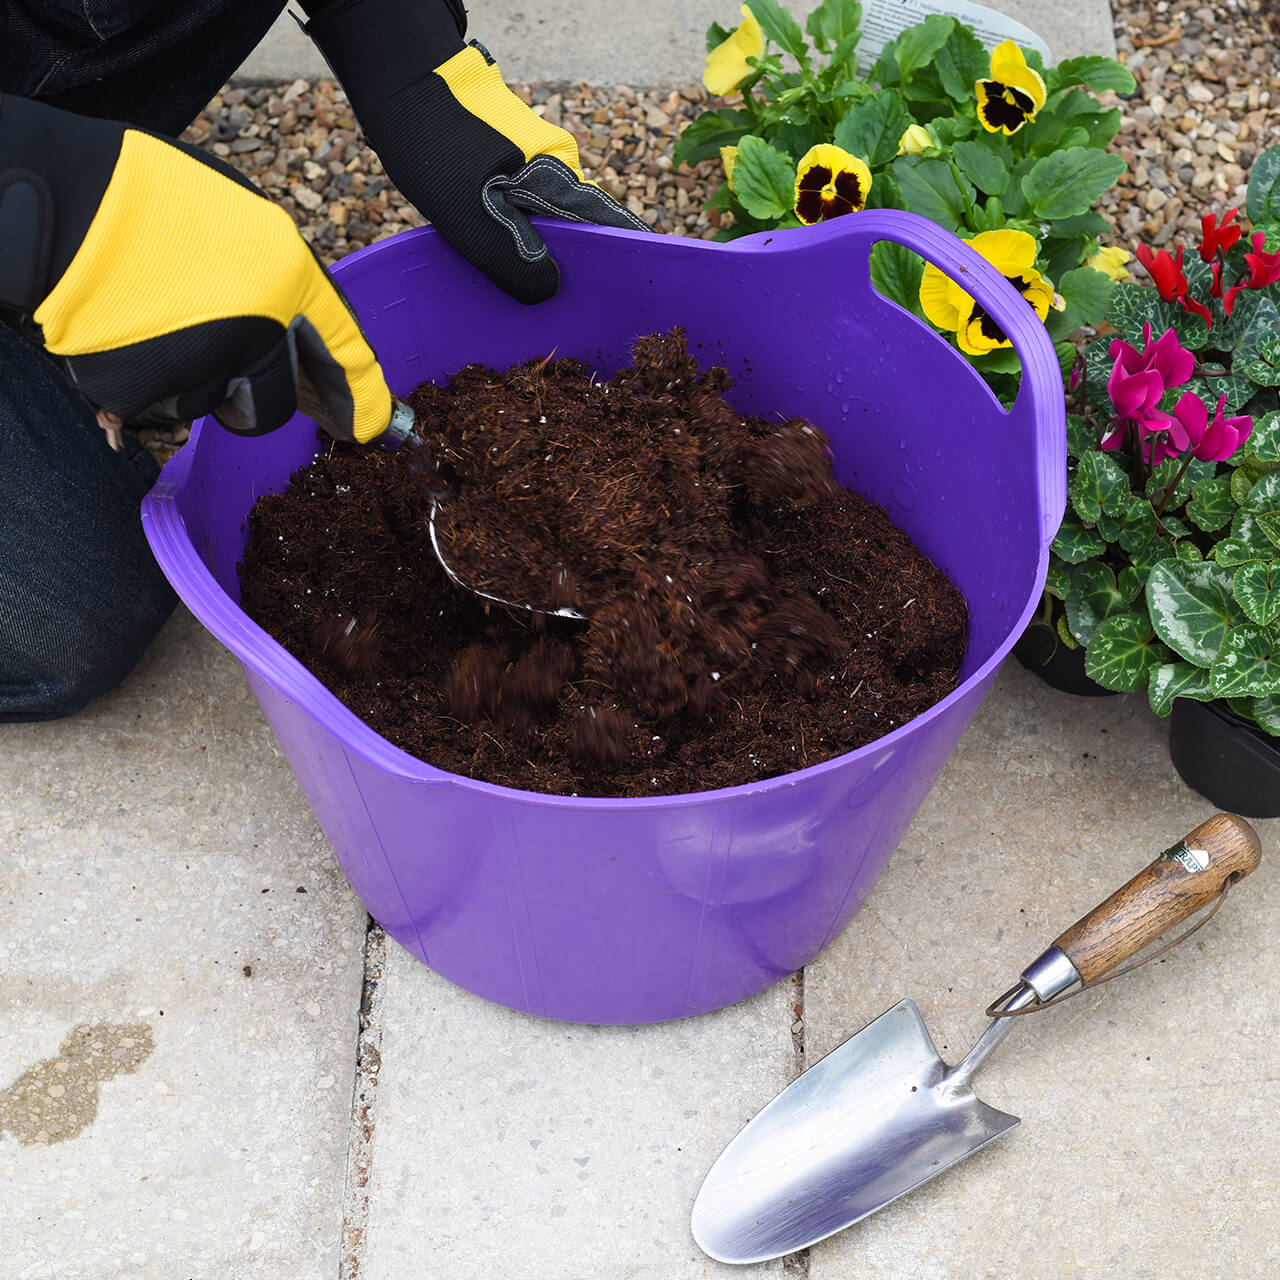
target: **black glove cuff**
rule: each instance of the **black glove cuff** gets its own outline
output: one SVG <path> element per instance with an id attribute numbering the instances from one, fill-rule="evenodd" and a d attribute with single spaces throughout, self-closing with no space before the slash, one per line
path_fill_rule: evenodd
<path id="1" fill-rule="evenodd" d="M 0 94 L 0 305 L 28 314 L 44 299 L 76 253 L 101 202 L 117 160 L 123 132 L 121 124 L 79 116 L 12 95 Z"/>
<path id="2" fill-rule="evenodd" d="M 460 0 L 333 0 L 317 10 L 304 29 L 320 49 L 351 102 L 357 115 L 371 110 L 463 49 L 466 19 Z"/>

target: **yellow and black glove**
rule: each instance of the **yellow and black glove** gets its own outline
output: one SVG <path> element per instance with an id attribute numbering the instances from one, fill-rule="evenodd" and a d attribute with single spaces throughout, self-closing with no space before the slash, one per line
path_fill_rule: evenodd
<path id="1" fill-rule="evenodd" d="M 326 412 L 316 415 L 335 436 L 365 442 L 384 434 L 392 420 L 393 400 L 377 362 L 346 301 L 287 215 L 229 167 L 195 149 L 115 122 L 80 117 L 11 95 L 0 95 L 0 307 L 15 326 L 61 361 L 71 379 L 92 403 L 126 421 L 146 416 L 183 421 L 212 411 L 232 431 L 257 435 L 282 425 L 296 410 L 300 378 L 309 381 Z"/>
<path id="2" fill-rule="evenodd" d="M 558 285 L 558 270 L 525 213 L 536 213 L 644 231 L 647 224 L 584 178 L 573 136 L 542 119 L 507 88 L 492 57 L 478 42 L 464 43 L 466 20 L 461 0 L 303 0 L 311 20 L 305 25 L 345 90 L 366 137 L 392 181 L 456 249 L 518 301 L 532 304 L 552 296 Z"/>

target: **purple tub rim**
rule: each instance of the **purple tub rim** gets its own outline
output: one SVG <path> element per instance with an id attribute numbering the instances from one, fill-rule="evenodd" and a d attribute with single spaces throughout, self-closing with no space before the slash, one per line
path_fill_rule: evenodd
<path id="1" fill-rule="evenodd" d="M 178 511 L 177 496 L 187 478 L 202 431 L 224 429 L 210 416 L 194 422 L 189 440 L 167 464 L 142 504 L 141 517 L 147 540 L 179 597 L 201 624 L 243 664 L 269 682 L 281 696 L 305 708 L 349 749 L 378 769 L 413 782 L 464 787 L 485 796 L 581 810 L 652 810 L 747 797 L 803 784 L 856 761 L 894 750 L 913 729 L 941 716 L 992 680 L 1038 607 L 1047 577 L 1050 544 L 1062 509 L 1057 491 L 1044 492 L 1050 477 L 1042 474 L 1042 502 L 1046 508 L 1034 586 L 1022 611 L 993 653 L 942 699 L 917 716 L 867 744 L 813 765 L 765 780 L 729 787 L 649 797 L 590 797 L 518 789 L 443 770 L 394 745 L 349 709 L 306 667 L 232 601 L 197 554 Z M 951 252 L 964 256 L 973 292 L 1026 305 L 993 266 L 957 238 L 917 215 L 879 210 L 860 213 L 858 228 L 919 251 L 943 237 Z M 1028 307 L 1027 314 L 1002 308 L 1001 322 L 1022 361 L 1024 377 L 1013 412 L 1024 409 L 1033 395 L 1032 384 L 1050 364 L 1059 378 L 1057 362 L 1046 331 Z M 686 251 L 755 252 L 786 238 L 840 235 L 840 219 L 816 227 L 759 233 L 726 243 L 679 238 L 662 238 Z M 437 235 L 430 226 L 401 233 L 351 254 L 332 269 L 338 279 L 349 265 L 400 246 L 402 238 Z M 646 233 L 533 219 L 548 240 L 568 232 L 650 239 Z"/>

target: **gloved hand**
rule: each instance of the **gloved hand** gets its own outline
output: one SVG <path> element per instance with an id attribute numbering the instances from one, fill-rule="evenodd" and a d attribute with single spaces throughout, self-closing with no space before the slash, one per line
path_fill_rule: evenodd
<path id="1" fill-rule="evenodd" d="M 231 430 L 255 435 L 281 426 L 296 410 L 300 375 L 322 402 L 331 435 L 364 442 L 381 435 L 391 422 L 393 401 L 381 370 L 348 305 L 288 216 L 230 168 L 196 150 L 117 123 L 81 117 L 13 96 L 0 95 L 0 303 L 23 332 L 61 360 L 73 382 L 99 409 L 126 421 L 144 414 L 182 421 L 211 411 Z"/>
<path id="2" fill-rule="evenodd" d="M 583 178 L 575 138 L 542 119 L 507 88 L 492 57 L 478 42 L 464 43 L 466 20 L 461 0 L 303 0 L 311 19 L 305 26 L 343 86 L 366 137 L 392 181 L 453 246 L 515 299 L 530 304 L 549 298 L 558 287 L 558 270 L 524 212 L 648 231 L 642 220 Z"/>

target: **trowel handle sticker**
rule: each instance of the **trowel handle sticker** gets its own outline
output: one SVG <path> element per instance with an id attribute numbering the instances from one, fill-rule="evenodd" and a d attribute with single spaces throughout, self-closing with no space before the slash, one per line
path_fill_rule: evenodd
<path id="1" fill-rule="evenodd" d="M 1190 846 L 1184 839 L 1161 854 L 1160 861 L 1177 861 L 1188 873 L 1197 873 L 1205 871 L 1209 865 L 1209 855 L 1204 851 Z"/>

